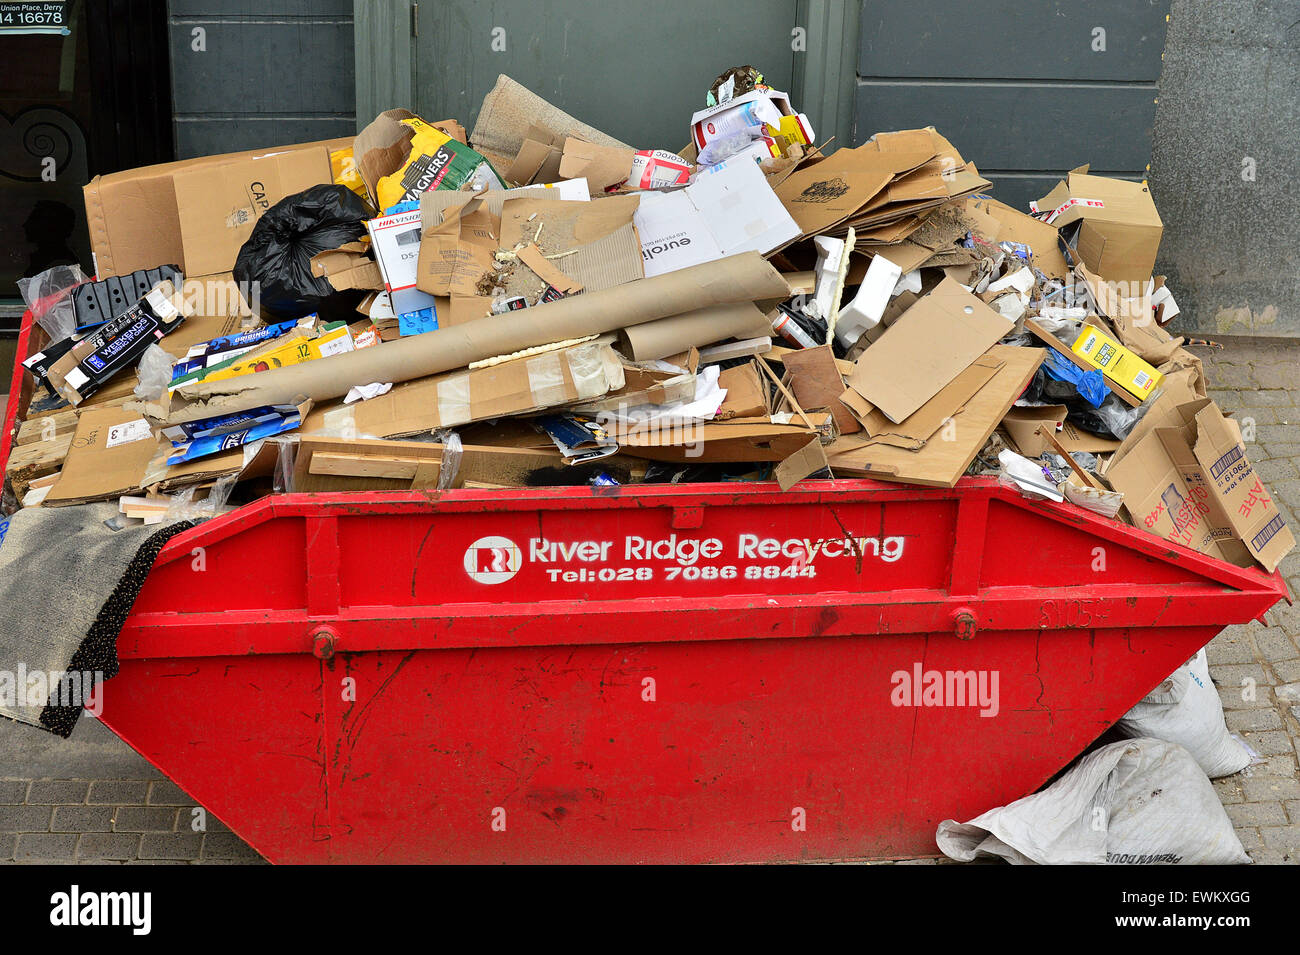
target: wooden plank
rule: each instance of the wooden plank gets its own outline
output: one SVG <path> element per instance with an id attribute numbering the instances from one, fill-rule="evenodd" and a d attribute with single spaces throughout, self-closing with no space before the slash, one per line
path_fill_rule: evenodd
<path id="1" fill-rule="evenodd" d="M 1088 485 L 1096 489 L 1105 491 L 1109 490 L 1078 464 L 1055 436 L 1054 429 L 1045 425 L 1038 428 L 1038 434 L 1044 438 L 1059 456 L 1063 458 L 1074 472 Z"/>
<path id="2" fill-rule="evenodd" d="M 310 473 L 314 474 L 391 479 L 412 479 L 423 462 L 416 458 L 388 457 L 337 453 L 318 451 L 311 456 Z"/>

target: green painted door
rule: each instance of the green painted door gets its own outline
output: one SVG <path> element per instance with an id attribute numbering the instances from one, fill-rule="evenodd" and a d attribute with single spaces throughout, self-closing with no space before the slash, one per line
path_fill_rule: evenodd
<path id="1" fill-rule="evenodd" d="M 635 147 L 679 149 L 687 144 L 690 115 L 705 105 L 704 97 L 713 79 L 725 68 L 749 64 L 757 66 L 776 89 L 790 91 L 795 60 L 796 0 L 752 0 L 732 5 L 573 0 L 422 0 L 417 5 L 412 64 L 413 110 L 429 120 L 456 118 L 471 130 L 481 102 L 502 72 L 579 119 Z"/>

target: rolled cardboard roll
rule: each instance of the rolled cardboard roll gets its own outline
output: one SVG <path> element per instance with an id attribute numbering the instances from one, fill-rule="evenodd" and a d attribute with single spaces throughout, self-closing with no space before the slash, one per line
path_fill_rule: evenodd
<path id="1" fill-rule="evenodd" d="M 700 347 L 732 338 L 749 338 L 769 335 L 771 327 L 766 317 L 751 301 L 705 308 L 628 327 L 619 332 L 618 345 L 620 352 L 637 362 L 664 358 L 684 352 L 693 346 Z"/>
<path id="2" fill-rule="evenodd" d="M 171 424 L 268 405 L 294 403 L 305 397 L 321 402 L 344 395 L 354 385 L 375 382 L 396 383 L 464 367 L 471 363 L 528 348 L 614 331 L 671 316 L 721 305 L 788 297 L 789 287 L 778 271 L 755 252 L 746 252 L 708 263 L 598 291 L 592 291 L 499 316 L 490 316 L 374 347 L 216 382 L 195 384 L 178 389 L 177 394 L 189 404 L 174 405 L 165 420 Z"/>

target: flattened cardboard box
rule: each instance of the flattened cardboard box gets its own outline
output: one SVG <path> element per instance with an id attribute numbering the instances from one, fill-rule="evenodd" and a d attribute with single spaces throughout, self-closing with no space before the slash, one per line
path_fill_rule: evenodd
<path id="1" fill-rule="evenodd" d="M 203 271 L 182 262 L 184 258 L 180 214 L 174 180 L 177 175 L 268 155 L 315 149 L 325 150 L 326 182 L 330 181 L 328 151 L 350 147 L 353 137 L 335 139 L 204 157 L 132 169 L 95 177 L 82 189 L 95 269 L 99 278 L 128 274 L 139 269 L 149 269 L 165 263 L 183 264 L 187 275 Z M 227 271 L 233 263 L 224 268 L 207 270 L 214 272 Z"/>
<path id="2" fill-rule="evenodd" d="M 330 411 L 324 417 L 329 432 L 380 437 L 410 435 L 515 414 L 520 414 L 599 397 L 624 386 L 623 364 L 610 346 L 592 343 L 474 369 L 420 379 L 396 386 L 387 394 Z"/>
<path id="3" fill-rule="evenodd" d="M 330 182 L 332 177 L 327 150 L 317 147 L 182 171 L 173 177 L 180 222 L 185 273 L 208 274 L 232 270 L 241 246 L 249 239 L 257 220 L 280 200 L 316 185 Z"/>
<path id="4" fill-rule="evenodd" d="M 955 282 L 947 278 L 902 315 L 859 359 L 848 384 L 892 421 L 898 424 L 922 406 L 1012 329 L 1014 325 Z"/>
<path id="5" fill-rule="evenodd" d="M 45 499 L 45 506 L 82 503 L 113 498 L 140 489 L 148 465 L 158 444 L 148 423 L 136 412 L 119 407 L 87 408 L 81 412 L 71 446 L 59 479 Z"/>
<path id="6" fill-rule="evenodd" d="M 1043 349 L 998 345 L 989 350 L 987 358 L 1001 363 L 996 372 L 951 417 L 951 427 L 916 450 L 906 450 L 857 435 L 840 438 L 828 450 L 830 466 L 836 475 L 858 474 L 902 483 L 949 487 L 954 486 L 979 452 L 1003 416 L 1029 383 L 1044 357 Z M 940 416 L 923 409 L 922 414 L 932 420 Z M 942 394 L 931 400 L 937 403 L 948 398 Z"/>

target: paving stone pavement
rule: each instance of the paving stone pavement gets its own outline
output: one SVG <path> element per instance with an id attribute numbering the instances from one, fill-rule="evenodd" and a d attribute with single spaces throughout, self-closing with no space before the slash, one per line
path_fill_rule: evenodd
<path id="1" fill-rule="evenodd" d="M 206 832 L 193 832 L 195 803 L 95 721 L 84 719 L 68 742 L 11 723 L 0 727 L 0 862 L 34 863 L 221 864 L 261 862 L 260 856 L 211 814 L 206 817 Z M 1227 725 L 1261 755 L 1259 763 L 1214 784 L 1249 855 L 1260 864 L 1300 864 L 1300 648 L 1300 608 L 1283 604 L 1267 613 L 1266 621 L 1228 628 L 1208 646 L 1210 669 L 1223 702 Z M 1300 345 L 1233 343 L 1222 349 L 1194 348 L 1204 360 L 1211 396 L 1241 423 L 1251 458 L 1299 537 L 1300 503 Z M 1300 595 L 1300 550 L 1284 559 L 1281 569 L 1293 594 Z M 947 860 L 921 859 L 908 864 L 931 864 Z"/>
<path id="2" fill-rule="evenodd" d="M 1233 776 L 1213 782 L 1247 852 L 1257 864 L 1300 864 L 1300 776 L 1296 753 L 1300 745 L 1300 603 L 1293 607 L 1283 603 L 1266 613 L 1264 622 L 1226 628 L 1206 649 L 1211 673 L 1223 703 L 1227 726 L 1260 755 L 1260 762 Z M 1204 361 L 1210 396 L 1242 426 L 1249 457 L 1300 538 L 1300 503 L 1300 345 L 1248 344 L 1235 342 L 1220 349 L 1193 348 Z M 1280 567 L 1292 594 L 1300 598 L 1300 553 L 1299 549 L 1286 557 Z"/>

